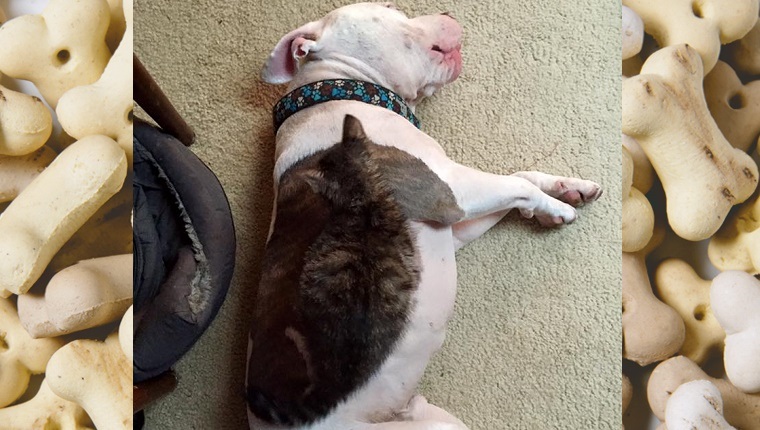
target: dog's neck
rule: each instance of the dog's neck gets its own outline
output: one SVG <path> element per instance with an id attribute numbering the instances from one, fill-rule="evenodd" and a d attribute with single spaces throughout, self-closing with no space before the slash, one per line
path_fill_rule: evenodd
<path id="1" fill-rule="evenodd" d="M 419 97 L 418 92 L 409 85 L 399 85 L 382 76 L 379 72 L 359 61 L 349 57 L 339 59 L 342 61 L 329 61 L 313 60 L 307 61 L 300 65 L 298 72 L 288 86 L 288 92 L 307 84 L 322 80 L 344 79 L 370 82 L 389 89 L 401 96 L 413 113 Z"/>
<path id="2" fill-rule="evenodd" d="M 352 79 L 327 79 L 309 83 L 291 91 L 277 102 L 273 109 L 273 121 L 276 132 L 283 123 L 291 116 L 298 112 L 319 104 L 332 101 L 358 101 L 390 110 L 410 121 L 415 127 L 420 128 L 420 123 L 402 97 L 389 89 L 374 83 Z"/>

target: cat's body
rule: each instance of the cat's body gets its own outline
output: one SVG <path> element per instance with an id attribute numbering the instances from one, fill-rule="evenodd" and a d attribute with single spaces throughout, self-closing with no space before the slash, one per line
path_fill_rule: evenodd
<path id="1" fill-rule="evenodd" d="M 422 349 L 429 356 L 441 345 L 445 318 L 435 318 L 420 312 L 420 303 L 429 303 L 432 296 L 455 295 L 456 272 L 448 269 L 447 285 L 442 285 L 438 276 L 434 285 L 422 281 L 421 259 L 453 261 L 454 245 L 440 249 L 435 256 L 417 250 L 417 235 L 451 235 L 450 226 L 463 215 L 450 189 L 419 160 L 396 148 L 377 145 L 367 140 L 357 119 L 347 116 L 342 142 L 296 163 L 281 177 L 273 232 L 269 242 L 259 289 L 252 348 L 260 352 L 251 356 L 248 379 L 248 397 L 253 413 L 270 421 L 283 424 L 307 423 L 324 416 L 378 374 L 382 365 L 409 367 L 411 360 L 386 361 L 393 350 L 409 348 L 409 354 L 416 354 Z M 379 391 L 391 394 L 386 411 L 377 413 L 377 419 L 388 420 L 408 400 L 425 366 L 411 366 L 410 384 L 393 384 Z M 429 198 L 415 198 L 424 187 Z M 421 349 L 421 342 L 431 344 Z"/>

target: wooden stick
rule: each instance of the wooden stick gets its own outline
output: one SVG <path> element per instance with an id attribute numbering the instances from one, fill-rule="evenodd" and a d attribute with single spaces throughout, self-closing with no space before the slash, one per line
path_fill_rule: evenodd
<path id="1" fill-rule="evenodd" d="M 133 407 L 134 413 L 144 409 L 148 405 L 158 400 L 173 391 L 177 385 L 177 379 L 173 372 L 170 370 L 158 376 L 133 386 Z"/>
<path id="2" fill-rule="evenodd" d="M 177 111 L 144 66 L 142 65 L 137 56 L 133 54 L 133 97 L 136 103 L 144 109 L 156 122 L 161 128 L 181 141 L 185 146 L 189 146 L 194 142 L 195 134 L 191 127 L 187 124 Z"/>

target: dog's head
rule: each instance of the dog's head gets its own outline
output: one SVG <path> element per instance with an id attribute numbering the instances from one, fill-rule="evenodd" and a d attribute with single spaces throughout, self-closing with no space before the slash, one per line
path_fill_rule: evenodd
<path id="1" fill-rule="evenodd" d="M 409 18 L 391 3 L 359 3 L 336 9 L 319 20 L 308 23 L 284 36 L 277 44 L 270 56 L 262 72 L 262 80 L 271 83 L 287 83 L 300 73 L 309 73 L 310 81 L 340 77 L 370 81 L 389 88 L 403 97 L 408 103 L 413 105 L 423 98 L 431 95 L 439 88 L 457 78 L 462 69 L 461 46 L 462 27 L 447 13 Z"/>

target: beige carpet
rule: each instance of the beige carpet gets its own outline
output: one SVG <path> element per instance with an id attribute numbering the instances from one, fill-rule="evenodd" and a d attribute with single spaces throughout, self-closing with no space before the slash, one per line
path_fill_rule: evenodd
<path id="1" fill-rule="evenodd" d="M 397 3 L 410 15 L 450 10 L 465 28 L 464 71 L 460 79 L 420 106 L 417 112 L 425 131 L 438 140 L 454 160 L 488 171 L 502 173 L 530 169 L 598 180 L 606 191 L 601 201 L 580 211 L 579 221 L 568 227 L 547 232 L 514 215 L 458 254 L 459 290 L 456 311 L 444 348 L 431 363 L 420 390 L 434 403 L 454 413 L 473 429 L 620 429 L 620 230 L 620 10 L 618 2 L 578 1 L 401 1 Z M 177 367 L 181 380 L 177 391 L 148 411 L 149 429 L 246 429 L 243 383 L 248 322 L 271 212 L 272 196 L 273 138 L 270 109 L 285 89 L 258 82 L 260 67 L 278 39 L 288 31 L 345 3 L 341 1 L 231 1 L 196 0 L 184 2 L 135 0 L 135 51 L 198 134 L 194 150 L 216 172 L 230 197 L 239 239 L 236 273 L 227 300 L 212 327 Z"/>

